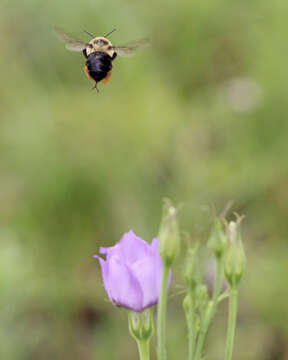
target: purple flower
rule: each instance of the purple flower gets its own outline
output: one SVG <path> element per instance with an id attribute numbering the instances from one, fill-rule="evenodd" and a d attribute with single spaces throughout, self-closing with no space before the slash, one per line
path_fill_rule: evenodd
<path id="1" fill-rule="evenodd" d="M 97 255 L 93 256 L 99 260 L 101 268 L 104 287 L 111 301 L 117 305 L 137 311 L 141 311 L 157 303 L 159 295 L 160 289 L 162 266 L 160 255 L 158 253 L 158 238 L 153 239 L 151 245 L 135 235 L 131 229 L 130 231 L 124 234 L 120 241 L 113 246 L 107 248 L 101 247 L 98 253 L 106 255 L 106 261 Z"/>

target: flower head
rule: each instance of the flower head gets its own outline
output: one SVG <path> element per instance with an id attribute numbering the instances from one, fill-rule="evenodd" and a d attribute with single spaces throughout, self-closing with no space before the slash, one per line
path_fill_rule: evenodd
<path id="1" fill-rule="evenodd" d="M 100 263 L 104 287 L 111 301 L 117 305 L 136 311 L 141 311 L 157 303 L 159 295 L 161 279 L 162 265 L 161 259 L 158 250 L 158 238 L 153 239 L 151 245 L 135 235 L 132 230 L 123 235 L 120 241 L 113 246 L 107 248 L 101 247 L 98 253 L 106 255 L 106 260 L 94 254 Z"/>

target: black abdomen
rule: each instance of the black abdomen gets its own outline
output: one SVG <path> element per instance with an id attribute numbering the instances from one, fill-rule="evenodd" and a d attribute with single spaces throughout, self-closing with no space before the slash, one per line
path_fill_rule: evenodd
<path id="1" fill-rule="evenodd" d="M 105 78 L 110 70 L 112 69 L 112 62 L 113 58 L 108 55 L 107 53 L 101 52 L 94 52 L 90 54 L 89 54 L 86 61 L 86 65 L 88 70 L 89 75 L 97 82 L 99 82 Z"/>

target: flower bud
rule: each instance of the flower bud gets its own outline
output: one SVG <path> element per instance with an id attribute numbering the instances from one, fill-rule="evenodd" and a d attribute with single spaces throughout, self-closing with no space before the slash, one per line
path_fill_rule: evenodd
<path id="1" fill-rule="evenodd" d="M 196 286 L 198 281 L 197 277 L 198 263 L 198 254 L 199 246 L 198 242 L 195 246 L 188 249 L 185 267 L 184 270 L 184 278 L 189 289 L 194 290 Z"/>
<path id="2" fill-rule="evenodd" d="M 141 312 L 138 312 L 130 311 L 128 316 L 129 328 L 131 334 L 136 340 L 140 340 L 141 341 L 150 339 L 150 338 L 153 334 L 154 330 L 153 317 L 153 312 L 151 308 L 145 310 Z"/>
<path id="3" fill-rule="evenodd" d="M 180 248 L 180 239 L 178 226 L 177 219 L 177 213 L 175 208 L 170 201 L 166 201 L 163 207 L 163 214 L 158 239 L 159 237 L 159 253 L 165 266 L 170 267 L 174 261 L 179 252 Z"/>
<path id="4" fill-rule="evenodd" d="M 196 294 L 195 299 L 196 297 L 196 306 L 198 310 L 200 317 L 204 316 L 206 313 L 207 308 L 210 302 L 209 303 L 209 298 L 207 286 L 203 284 L 199 284 L 201 285 L 198 285 L 195 292 Z"/>
<path id="5" fill-rule="evenodd" d="M 227 237 L 224 231 L 223 232 L 223 227 L 222 223 L 220 219 L 216 217 L 213 223 L 210 236 L 208 242 L 208 247 L 213 253 L 216 258 L 221 259 L 223 256 L 225 252 L 227 245 Z"/>
<path id="6" fill-rule="evenodd" d="M 244 272 L 245 264 L 245 255 L 243 247 L 242 240 L 240 232 L 240 223 L 242 219 L 239 217 L 236 222 L 232 220 L 227 226 L 228 238 L 229 240 L 224 262 L 224 273 L 227 281 L 231 287 L 237 287 L 241 279 Z"/>
<path id="7" fill-rule="evenodd" d="M 202 284 L 198 286 L 197 285 L 196 292 L 196 297 L 197 305 L 201 308 L 205 308 L 207 304 L 209 296 L 208 295 L 208 290 L 206 285 Z"/>

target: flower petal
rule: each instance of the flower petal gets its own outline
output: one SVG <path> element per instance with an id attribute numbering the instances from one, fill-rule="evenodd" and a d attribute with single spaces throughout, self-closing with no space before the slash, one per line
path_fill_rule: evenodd
<path id="1" fill-rule="evenodd" d="M 153 256 L 146 257 L 134 263 L 131 267 L 132 272 L 137 279 L 141 287 L 143 295 L 143 308 L 151 306 L 157 303 L 158 301 L 160 289 L 162 268 L 162 264 L 160 256 L 156 254 Z"/>
<path id="2" fill-rule="evenodd" d="M 158 249 L 158 238 L 153 238 L 152 243 L 151 241 L 150 249 L 155 253 L 159 254 Z M 169 288 L 171 283 L 172 277 L 172 270 L 170 269 L 168 277 L 168 280 L 167 289 Z M 162 267 L 161 270 L 162 272 Z M 162 261 L 161 262 L 162 264 Z"/>
<path id="3" fill-rule="evenodd" d="M 121 260 L 123 259 L 123 253 L 120 246 L 119 242 L 114 245 L 115 246 L 109 247 L 100 247 L 99 249 L 99 253 L 107 256 L 107 260 L 109 260 L 112 256 L 116 256 Z M 125 262 L 124 261 L 120 261 L 123 262 Z"/>
<path id="4" fill-rule="evenodd" d="M 150 246 L 149 246 L 147 242 L 136 236 L 132 230 L 130 230 L 130 231 L 124 234 L 121 239 L 119 243 L 124 260 L 126 264 L 132 264 L 138 260 L 146 256 Z"/>
<path id="5" fill-rule="evenodd" d="M 141 311 L 143 308 L 143 297 L 142 290 L 139 283 L 130 270 L 129 267 L 122 263 L 120 261 L 115 255 L 108 261 L 109 273 L 108 282 L 108 286 L 112 301 L 117 304 L 135 311 Z"/>
<path id="6" fill-rule="evenodd" d="M 158 238 L 153 238 L 151 243 L 150 248 L 154 253 L 158 253 Z"/>
<path id="7" fill-rule="evenodd" d="M 93 256 L 93 257 L 98 259 L 100 264 L 102 276 L 103 284 L 107 294 L 110 300 L 112 301 L 112 300 L 109 289 L 108 281 L 109 273 L 108 264 L 105 260 L 100 257 L 96 255 Z"/>

